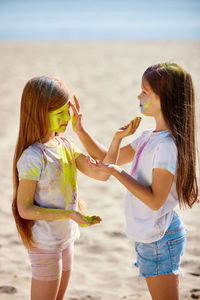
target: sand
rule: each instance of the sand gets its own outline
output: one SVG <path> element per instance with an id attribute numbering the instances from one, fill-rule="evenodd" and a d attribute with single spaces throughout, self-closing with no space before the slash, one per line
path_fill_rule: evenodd
<path id="1" fill-rule="evenodd" d="M 19 106 L 22 90 L 27 80 L 33 76 L 47 74 L 57 76 L 65 82 L 80 101 L 85 127 L 103 144 L 107 147 L 115 130 L 139 114 L 137 95 L 140 91 L 140 82 L 143 71 L 151 64 L 163 61 L 175 61 L 191 72 L 195 84 L 198 106 L 200 97 L 199 87 L 200 77 L 200 42 L 121 42 L 37 42 L 33 43 L 1 42 L 0 47 L 0 109 L 1 113 L 0 124 L 1 149 L 0 156 L 1 163 L 0 176 L 0 192 L 1 196 L 0 217 L 0 299 L 5 300 L 14 299 L 18 300 L 29 299 L 31 274 L 27 253 L 18 236 L 11 212 L 12 186 L 12 159 L 18 131 L 19 119 Z M 133 248 L 133 244 L 126 238 L 125 231 L 124 203 L 125 189 L 113 177 L 105 183 L 92 180 L 81 174 L 79 174 L 79 189 L 80 195 L 87 203 L 91 215 L 99 215 L 103 220 L 101 224 L 94 227 L 81 229 L 81 238 L 76 242 L 74 267 L 65 299 L 94 300 L 113 300 L 124 299 L 128 300 L 151 299 L 147 291 L 146 282 L 137 280 L 137 269 L 131 267 L 136 258 Z M 186 249 L 182 261 L 182 269 L 185 275 L 180 279 L 181 299 L 200 299 L 200 229 L 199 205 L 195 205 L 192 209 L 181 211 L 177 209 L 187 228 L 188 238 Z M 153 127 L 154 123 L 151 118 L 144 117 L 135 137 L 139 135 L 145 128 Z M 69 127 L 65 133 L 82 149 L 82 145 Z M 125 144 L 131 141 L 131 137 L 122 142 Z M 198 121 L 198 136 L 200 133 L 200 126 Z M 131 165 L 123 167 L 128 171 Z M 198 120 L 200 116 L 198 109 Z"/>

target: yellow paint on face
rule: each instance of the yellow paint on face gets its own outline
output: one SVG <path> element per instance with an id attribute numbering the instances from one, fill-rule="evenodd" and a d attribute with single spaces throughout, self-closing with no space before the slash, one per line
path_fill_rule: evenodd
<path id="1" fill-rule="evenodd" d="M 67 103 L 60 108 L 51 112 L 49 112 L 50 128 L 51 131 L 60 132 L 64 132 L 68 123 L 71 118 L 69 110 L 69 103 Z"/>

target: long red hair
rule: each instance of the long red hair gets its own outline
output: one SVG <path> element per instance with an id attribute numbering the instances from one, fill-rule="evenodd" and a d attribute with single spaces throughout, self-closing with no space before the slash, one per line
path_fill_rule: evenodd
<path id="1" fill-rule="evenodd" d="M 28 249 L 33 245 L 32 228 L 34 221 L 21 218 L 18 211 L 17 204 L 17 193 L 19 182 L 17 168 L 17 162 L 25 149 L 39 140 L 39 143 L 48 134 L 49 128 L 49 118 L 48 113 L 61 107 L 67 102 L 68 102 L 70 97 L 68 88 L 58 79 L 45 76 L 35 77 L 29 80 L 26 84 L 23 91 L 21 100 L 19 132 L 13 160 L 13 195 L 12 210 L 17 229 L 21 237 L 23 243 Z M 79 208 L 81 211 L 81 206 L 79 203 Z"/>

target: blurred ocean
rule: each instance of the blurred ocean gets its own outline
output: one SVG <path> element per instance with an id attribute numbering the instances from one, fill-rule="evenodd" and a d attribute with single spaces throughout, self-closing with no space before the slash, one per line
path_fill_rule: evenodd
<path id="1" fill-rule="evenodd" d="M 200 39 L 200 0 L 102 0 L 0 0 L 0 40 L 64 40 L 68 39 L 73 40 L 97 40 L 101 39 L 105 40 L 112 39 L 133 40 L 168 39 Z"/>

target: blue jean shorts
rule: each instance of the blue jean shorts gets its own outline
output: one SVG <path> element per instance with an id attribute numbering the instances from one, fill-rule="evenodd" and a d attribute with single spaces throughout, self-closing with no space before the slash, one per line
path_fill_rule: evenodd
<path id="1" fill-rule="evenodd" d="M 165 234 L 161 239 L 155 242 L 147 243 L 135 242 L 135 248 L 137 255 L 137 261 L 134 265 L 139 268 L 139 277 L 143 277 L 156 276 L 163 274 L 168 274 L 173 273 L 177 276 L 181 272 L 180 265 L 181 261 L 181 257 L 183 253 L 185 247 L 186 241 L 186 231 L 184 226 L 177 213 L 174 211 L 174 215 L 170 225 Z"/>

